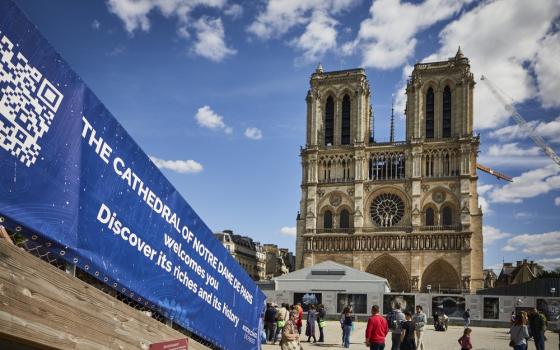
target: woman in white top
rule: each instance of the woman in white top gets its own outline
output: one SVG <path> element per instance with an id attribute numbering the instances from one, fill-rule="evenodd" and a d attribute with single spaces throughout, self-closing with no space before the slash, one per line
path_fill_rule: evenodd
<path id="1" fill-rule="evenodd" d="M 515 321 L 513 325 L 510 329 L 510 346 L 512 346 L 514 350 L 527 350 L 527 339 L 529 339 L 529 334 L 527 326 L 527 315 L 524 311 L 516 315 Z"/>

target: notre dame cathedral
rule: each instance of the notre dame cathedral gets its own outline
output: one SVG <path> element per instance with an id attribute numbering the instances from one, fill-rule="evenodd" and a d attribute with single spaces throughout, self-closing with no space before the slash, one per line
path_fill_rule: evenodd
<path id="1" fill-rule="evenodd" d="M 474 291 L 483 286 L 482 212 L 478 203 L 476 166 L 479 138 L 473 135 L 473 90 L 475 83 L 468 60 L 459 49 L 456 56 L 440 62 L 416 64 L 406 89 L 406 141 L 376 143 L 372 136 L 372 115 L 370 87 L 364 69 L 356 69 L 327 72 L 320 67 L 312 74 L 307 98 L 307 125 L 306 146 L 301 149 L 302 175 L 300 212 L 297 222 L 296 263 L 298 268 L 311 266 L 326 260 L 332 260 L 388 279 L 392 291 L 417 292 L 442 292 Z"/>

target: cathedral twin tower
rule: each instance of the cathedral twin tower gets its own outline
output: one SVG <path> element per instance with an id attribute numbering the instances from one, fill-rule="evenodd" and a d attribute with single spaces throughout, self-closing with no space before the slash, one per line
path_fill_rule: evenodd
<path id="1" fill-rule="evenodd" d="M 307 125 L 306 146 L 301 150 L 302 174 L 300 213 L 297 221 L 296 266 L 300 268 L 331 260 L 384 277 L 389 281 L 392 290 L 397 292 L 434 291 L 448 292 L 473 291 L 482 287 L 482 213 L 478 204 L 476 162 L 479 139 L 473 135 L 473 89 L 475 84 L 468 60 L 459 50 L 456 56 L 443 62 L 417 63 L 407 85 L 406 122 L 406 142 L 375 143 L 372 137 L 372 119 L 370 87 L 364 69 L 324 72 L 320 66 L 312 75 L 307 99 Z"/>

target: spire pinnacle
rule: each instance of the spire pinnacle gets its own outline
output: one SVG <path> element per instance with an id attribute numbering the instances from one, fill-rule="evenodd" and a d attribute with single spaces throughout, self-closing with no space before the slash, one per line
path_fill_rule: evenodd
<path id="1" fill-rule="evenodd" d="M 455 58 L 460 59 L 458 58 L 463 58 L 464 56 L 463 54 L 460 46 L 458 46 L 458 50 L 456 54 Z"/>
<path id="2" fill-rule="evenodd" d="M 319 63 L 316 69 L 316 73 L 323 73 L 323 68 L 321 63 Z"/>

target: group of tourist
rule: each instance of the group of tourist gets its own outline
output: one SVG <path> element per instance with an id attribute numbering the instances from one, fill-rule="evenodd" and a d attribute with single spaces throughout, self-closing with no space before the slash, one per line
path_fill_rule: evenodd
<path id="1" fill-rule="evenodd" d="M 401 311 L 401 304 L 397 302 L 392 310 L 384 317 L 380 314 L 379 305 L 374 305 L 371 310 L 371 316 L 368 320 L 365 335 L 365 342 L 370 350 L 384 350 L 386 335 L 391 332 L 391 350 L 424 350 L 423 337 L 428 320 L 421 305 L 417 305 L 415 314 Z M 280 307 L 268 302 L 264 317 L 264 326 L 267 343 L 275 344 L 281 333 L 280 346 L 282 350 L 298 350 L 302 349 L 300 342 L 302 327 L 303 309 L 300 303 L 290 306 L 284 303 Z M 547 321 L 544 315 L 534 309 L 528 313 L 523 310 L 512 317 L 509 346 L 516 350 L 528 350 L 527 340 L 533 338 L 536 350 L 545 350 L 545 333 L 547 326 Z M 305 334 L 308 342 L 324 342 L 326 319 L 326 312 L 323 305 L 309 305 Z M 355 317 L 350 306 L 346 306 L 340 316 L 340 324 L 342 332 L 342 345 L 345 349 L 350 347 L 350 337 L 354 327 Z M 470 310 L 467 309 L 463 315 L 464 323 L 464 329 L 463 334 L 458 340 L 461 350 L 471 350 L 473 347 L 471 339 L 472 330 L 470 326 Z M 434 325 L 437 329 L 438 324 L 443 324 L 443 316 L 434 314 Z M 316 338 L 316 328 L 319 328 L 319 339 Z"/>
<path id="2" fill-rule="evenodd" d="M 278 340 L 280 334 L 280 345 L 282 350 L 298 350 L 301 348 L 300 341 L 300 337 L 302 330 L 303 308 L 300 303 L 290 305 L 284 302 L 279 308 L 276 304 L 268 303 L 264 315 L 264 327 L 266 343 L 275 344 Z M 307 318 L 305 334 L 309 343 L 312 337 L 314 343 L 319 342 L 324 342 L 324 330 L 326 323 L 326 312 L 323 304 L 317 305 L 310 305 L 307 314 Z M 319 330 L 319 339 L 316 338 L 316 330 L 317 326 Z"/>
<path id="3" fill-rule="evenodd" d="M 536 350 L 545 350 L 545 333 L 547 326 L 547 322 L 546 317 L 535 308 L 528 313 L 524 311 L 520 311 L 512 317 L 510 332 L 510 341 L 509 345 L 515 350 L 527 350 L 528 346 L 527 341 L 531 338 L 533 338 Z"/>

